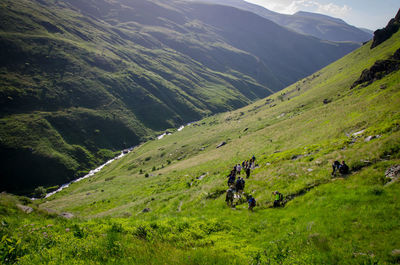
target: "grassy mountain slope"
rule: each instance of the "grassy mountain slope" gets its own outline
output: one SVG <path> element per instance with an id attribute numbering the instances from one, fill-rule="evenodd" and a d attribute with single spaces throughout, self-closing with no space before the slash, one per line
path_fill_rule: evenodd
<path id="1" fill-rule="evenodd" d="M 59 184 L 83 174 L 95 165 L 111 157 L 114 151 L 135 145 L 163 130 L 215 113 L 239 108 L 282 88 L 347 53 L 357 46 L 350 44 L 327 43 L 290 32 L 252 14 L 242 11 L 204 5 L 175 2 L 149 1 L 83 1 L 21 0 L 17 1 L 2 1 L 0 11 L 0 138 L 1 178 L 5 180 L 1 184 L 0 189 L 15 192 L 23 192 L 39 185 L 49 186 Z M 231 12 L 236 24 L 227 19 L 217 19 L 209 14 L 222 17 L 225 12 Z M 246 24 L 243 17 L 250 21 Z"/>
<path id="2" fill-rule="evenodd" d="M 364 42 L 370 40 L 373 36 L 373 31 L 352 26 L 340 19 L 320 14 L 301 11 L 292 15 L 288 15 L 274 12 L 256 4 L 249 3 L 243 0 L 202 0 L 199 2 L 207 2 L 231 6 L 252 12 L 260 16 L 275 22 L 279 25 L 289 28 L 299 33 L 313 36 L 322 40 L 337 41 L 343 41 Z"/>
<path id="3" fill-rule="evenodd" d="M 385 177 L 385 169 L 399 163 L 400 115 L 399 110 L 400 72 L 396 71 L 366 86 L 350 87 L 364 69 L 371 67 L 376 61 L 386 59 L 400 48 L 400 31 L 390 39 L 371 50 L 370 43 L 336 62 L 276 94 L 242 109 L 209 117 L 162 139 L 147 142 L 122 159 L 108 166 L 97 175 L 78 183 L 40 203 L 40 208 L 71 212 L 84 219 L 57 224 L 52 233 L 51 244 L 45 251 L 27 250 L 20 255 L 22 264 L 37 260 L 52 260 L 59 263 L 69 263 L 74 256 L 74 262 L 91 263 L 147 263 L 162 264 L 166 262 L 200 264 L 391 264 L 399 261 L 399 182 L 389 182 Z M 234 164 L 250 158 L 253 153 L 257 157 L 258 166 L 247 181 L 245 191 L 254 195 L 257 200 L 255 211 L 249 212 L 244 202 L 239 201 L 234 210 L 225 205 L 226 176 Z M 21 231 L 24 245 L 30 246 L 28 232 L 24 232 L 24 225 L 32 222 L 32 216 L 23 215 L 23 222 L 17 222 L 15 215 L 2 212 L 4 217 L 14 228 L 2 228 L 2 234 L 16 238 L 15 231 Z M 345 177 L 332 178 L 330 174 L 332 160 L 346 160 L 353 173 Z M 273 190 L 278 190 L 290 199 L 283 208 L 272 208 Z M 76 221 L 75 233 L 64 232 L 60 227 L 68 227 Z M 66 242 L 73 239 L 83 249 L 78 250 Z M 39 226 L 50 221 L 35 220 L 34 225 Z M 221 141 L 228 142 L 224 147 L 215 148 Z M 36 240 L 46 242 L 47 238 L 40 236 Z M 367 142 L 367 136 L 379 136 Z"/>

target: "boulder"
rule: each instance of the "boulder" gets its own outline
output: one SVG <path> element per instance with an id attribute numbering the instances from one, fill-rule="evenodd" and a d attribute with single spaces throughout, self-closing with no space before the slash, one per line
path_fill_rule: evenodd
<path id="1" fill-rule="evenodd" d="M 33 208 L 29 207 L 30 206 L 26 206 L 19 204 L 17 204 L 17 207 L 24 212 L 28 214 L 33 212 Z"/>
<path id="2" fill-rule="evenodd" d="M 197 180 L 201 180 L 205 177 L 206 177 L 208 173 L 206 173 L 198 177 L 196 177 Z"/>
<path id="3" fill-rule="evenodd" d="M 323 104 L 328 104 L 332 102 L 332 100 L 330 99 L 324 99 L 323 102 Z"/>
<path id="4" fill-rule="evenodd" d="M 400 59 L 396 59 L 400 56 L 400 49 L 398 49 L 389 59 L 385 60 L 380 60 L 376 61 L 372 67 L 368 69 L 364 69 L 361 74 L 361 76 L 355 81 L 351 87 L 351 89 L 357 86 L 357 85 L 364 84 L 361 86 L 366 86 L 372 83 L 376 80 L 382 79 L 385 76 L 393 72 L 398 70 L 400 67 Z M 399 24 L 400 26 L 400 21 Z"/>
<path id="5" fill-rule="evenodd" d="M 42 210 L 48 213 L 49 214 L 54 214 L 57 212 L 53 209 L 47 208 L 39 208 Z"/>
<path id="6" fill-rule="evenodd" d="M 396 165 L 391 167 L 386 170 L 385 175 L 388 178 L 395 179 L 400 177 L 400 165 Z"/>
<path id="7" fill-rule="evenodd" d="M 361 131 L 356 132 L 352 134 L 352 135 L 356 137 L 357 136 L 362 135 L 360 134 L 364 133 L 365 130 L 361 130 Z"/>
<path id="8" fill-rule="evenodd" d="M 364 141 L 367 142 L 372 141 L 370 140 L 377 138 L 374 136 L 369 136 L 365 138 Z"/>
<path id="9" fill-rule="evenodd" d="M 65 212 L 62 213 L 58 216 L 64 217 L 62 218 L 70 219 L 74 217 L 75 216 L 71 213 Z"/>
<path id="10" fill-rule="evenodd" d="M 216 148 L 219 148 L 227 144 L 224 140 L 223 143 L 222 141 L 219 145 L 218 144 Z"/>
<path id="11" fill-rule="evenodd" d="M 142 211 L 142 213 L 146 213 L 151 211 L 151 209 L 149 208 L 144 208 Z"/>
<path id="12" fill-rule="evenodd" d="M 394 249 L 393 251 L 392 249 L 391 255 L 394 257 L 400 257 L 400 249 Z"/>

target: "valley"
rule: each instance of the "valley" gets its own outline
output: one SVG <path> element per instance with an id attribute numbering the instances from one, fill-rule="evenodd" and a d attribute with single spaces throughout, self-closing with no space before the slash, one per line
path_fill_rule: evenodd
<path id="1" fill-rule="evenodd" d="M 0 51 L 1 112 L 0 123 L 0 158 L 2 166 L 0 190 L 28 195 L 38 186 L 53 187 L 83 176 L 96 167 L 115 156 L 115 152 L 142 143 L 171 128 L 218 113 L 237 109 L 265 97 L 310 74 L 357 48 L 361 44 L 328 42 L 293 32 L 255 14 L 230 7 L 183 1 L 139 0 L 121 1 L 29 0 L 7 1 L 1 2 Z M 24 176 L 27 170 L 31 176 Z"/>
<path id="2" fill-rule="evenodd" d="M 7 1 L 0 2 L 0 100 L 1 104 L 0 127 L 1 190 L 0 197 L 0 264 L 342 264 L 399 264 L 400 258 L 400 52 L 400 13 L 371 40 L 363 44 L 328 42 L 294 32 L 251 12 L 227 6 L 188 1 L 136 0 L 27 0 Z M 226 202 L 228 176 L 233 173 L 231 168 L 254 156 L 255 160 L 245 180 L 243 194 L 234 190 L 233 206 Z M 332 173 L 334 161 L 345 161 L 349 168 L 349 173 Z M 249 197 L 256 200 L 254 208 L 249 210 Z"/>
<path id="3" fill-rule="evenodd" d="M 399 110 L 400 76 L 397 70 L 370 84 L 351 87 L 363 71 L 373 66 L 376 61 L 387 59 L 400 49 L 399 31 L 391 38 L 371 50 L 371 42 L 341 59 L 277 93 L 240 109 L 208 117 L 160 139 L 146 142 L 124 157 L 107 166 L 98 174 L 77 183 L 47 199 L 28 204 L 35 208 L 32 214 L 24 214 L 11 206 L 14 199 L 2 194 L 2 211 L 10 214 L 3 215 L 3 232 L 17 245 L 15 230 L 22 236 L 19 265 L 54 260 L 59 264 L 74 262 L 78 263 L 143 264 L 224 264 L 228 262 L 234 264 L 392 264 L 398 262 L 399 214 L 399 178 L 389 179 L 384 176 L 387 169 L 399 164 Z M 245 202 L 237 201 L 236 207 L 230 208 L 225 204 L 226 177 L 232 166 L 252 156 L 256 156 L 257 166 L 246 181 L 245 193 L 253 195 L 258 202 L 252 213 Z M 348 176 L 331 177 L 331 163 L 335 160 L 346 160 L 351 172 Z M 289 201 L 282 208 L 272 208 L 274 190 L 280 191 Z M 76 217 L 70 219 L 56 217 L 60 213 L 69 213 Z M 225 146 L 215 148 L 224 140 Z"/>

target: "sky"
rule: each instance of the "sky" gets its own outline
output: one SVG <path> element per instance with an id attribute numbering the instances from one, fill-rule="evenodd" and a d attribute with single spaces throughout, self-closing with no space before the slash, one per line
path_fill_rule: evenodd
<path id="1" fill-rule="evenodd" d="M 270 10 L 281 13 L 288 14 L 293 14 L 299 11 L 306 11 L 323 14 L 343 19 L 346 23 L 356 26 L 374 30 L 385 27 L 391 18 L 395 17 L 396 14 L 400 7 L 400 0 L 321 0 L 245 0 L 248 2 L 260 5 Z"/>

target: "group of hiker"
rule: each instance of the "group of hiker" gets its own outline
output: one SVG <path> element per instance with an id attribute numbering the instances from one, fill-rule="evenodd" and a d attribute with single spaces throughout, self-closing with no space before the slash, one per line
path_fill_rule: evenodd
<path id="1" fill-rule="evenodd" d="M 340 173 L 341 175 L 345 175 L 349 174 L 350 171 L 348 165 L 343 160 L 341 164 L 339 161 L 334 161 L 332 165 L 332 170 L 333 168 L 331 175 L 336 177 L 337 173 Z"/>
<path id="2" fill-rule="evenodd" d="M 244 178 L 240 176 L 243 169 L 246 173 L 246 180 L 250 177 L 251 170 L 255 168 L 255 158 L 254 154 L 250 160 L 246 160 L 239 164 L 235 165 L 228 176 L 227 175 L 228 181 L 227 183 L 229 188 L 226 193 L 226 201 L 228 206 L 233 207 L 233 203 L 236 193 L 236 198 L 241 199 L 242 197 L 245 186 L 245 182 Z M 341 164 L 339 161 L 334 161 L 332 165 L 332 176 L 337 176 L 338 174 L 345 175 L 349 174 L 350 170 L 347 164 L 343 160 Z M 283 199 L 283 194 L 277 191 L 273 191 L 274 198 L 273 207 L 278 207 L 282 205 Z M 251 195 L 246 195 L 246 199 L 248 203 L 248 209 L 252 211 L 256 204 L 255 198 Z"/>
<path id="3" fill-rule="evenodd" d="M 241 199 L 245 186 L 245 182 L 244 178 L 240 176 L 242 171 L 244 171 L 246 175 L 246 179 L 250 178 L 251 170 L 255 168 L 255 161 L 256 159 L 254 154 L 251 159 L 245 160 L 240 164 L 235 165 L 228 176 L 227 175 L 228 181 L 227 183 L 229 188 L 226 193 L 226 201 L 228 206 L 233 207 L 233 201 L 235 197 L 236 192 L 237 198 Z M 248 209 L 251 210 L 256 206 L 256 202 L 255 198 L 250 195 L 246 197 L 249 206 Z"/>

